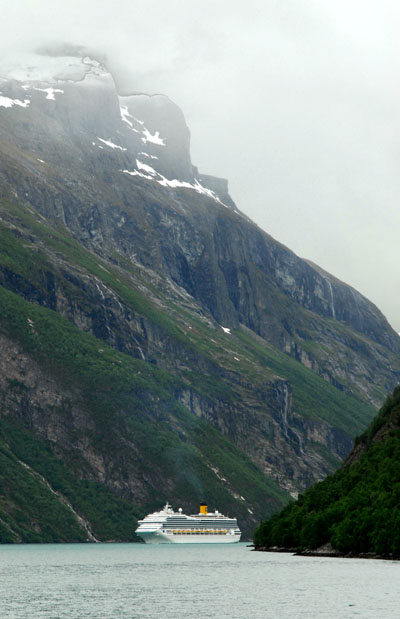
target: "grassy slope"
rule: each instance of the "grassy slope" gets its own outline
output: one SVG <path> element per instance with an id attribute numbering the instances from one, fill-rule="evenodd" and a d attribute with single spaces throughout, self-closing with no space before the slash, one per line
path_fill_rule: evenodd
<path id="1" fill-rule="evenodd" d="M 371 420 L 376 412 L 373 407 L 335 388 L 313 372 L 289 356 L 271 347 L 262 344 L 246 333 L 240 332 L 236 334 L 241 342 L 248 346 L 261 365 L 278 376 L 284 377 L 291 385 L 293 392 L 293 403 L 295 411 L 305 417 L 324 420 L 334 427 L 342 429 L 350 435 L 354 437 L 364 429 L 366 424 Z"/>
<path id="2" fill-rule="evenodd" d="M 147 467 L 167 471 L 175 481 L 175 496 L 194 502 L 204 497 L 205 489 L 210 504 L 225 505 L 227 510 L 244 517 L 246 509 L 232 494 L 241 495 L 262 513 L 269 514 L 286 502 L 287 496 L 262 474 L 252 462 L 209 424 L 196 418 L 173 399 L 174 390 L 188 385 L 208 397 L 230 400 L 241 395 L 239 387 L 216 374 L 199 378 L 198 372 L 189 372 L 179 377 L 118 352 L 91 336 L 81 332 L 56 313 L 26 301 L 0 287 L 1 328 L 65 385 L 79 385 L 83 405 L 96 422 L 97 436 L 91 439 L 104 450 L 110 447 L 108 429 L 110 422 L 118 428 L 122 419 L 133 431 Z M 293 386 L 295 411 L 302 415 L 322 419 L 352 435 L 360 432 L 374 413 L 371 407 L 338 391 L 305 367 L 260 340 L 238 331 L 229 336 L 210 327 L 199 318 L 167 300 L 168 312 L 163 310 L 132 286 L 128 278 L 80 246 L 63 228 L 54 229 L 22 205 L 4 205 L 24 234 L 22 242 L 19 235 L 0 223 L 0 264 L 19 276 L 21 293 L 33 286 L 40 292 L 44 284 L 46 271 L 52 271 L 57 279 L 62 277 L 43 248 L 49 248 L 55 255 L 100 279 L 120 297 L 126 305 L 156 324 L 171 338 L 180 342 L 195 353 L 257 385 L 279 376 L 288 380 Z M 154 398 L 165 413 L 162 425 L 149 417 L 146 412 Z M 129 539 L 128 531 L 118 532 L 114 523 L 100 535 Z M 218 470 L 220 475 L 234 481 L 231 488 L 224 486 L 210 467 Z M 154 507 L 169 497 L 161 491 L 154 496 Z M 185 440 L 177 435 L 177 427 L 183 428 Z M 84 295 L 76 300 L 85 304 Z M 33 329 L 28 322 L 28 318 L 34 323 Z M 40 460 L 34 465 L 41 468 Z M 62 286 L 69 286 L 63 279 Z M 152 290 L 151 295 L 161 294 Z M 82 294 L 74 289 L 73 294 Z"/>
<path id="3" fill-rule="evenodd" d="M 119 539 L 130 541 L 138 541 L 134 533 L 136 527 L 138 510 L 131 504 L 115 495 L 104 486 L 87 480 L 80 480 L 58 459 L 52 453 L 50 447 L 39 440 L 17 423 L 4 417 L 0 422 L 0 543 L 20 541 L 25 542 L 43 542 L 86 541 L 88 535 L 73 513 L 53 492 L 58 492 L 69 501 L 77 513 L 89 520 L 93 532 L 99 540 Z M 52 492 L 42 478 L 51 485 Z"/>
<path id="4" fill-rule="evenodd" d="M 294 408 L 299 415 L 322 419 L 354 436 L 362 431 L 375 413 L 374 407 L 341 392 L 293 359 L 264 342 L 252 338 L 240 331 L 228 336 L 222 332 L 212 329 L 200 319 L 172 303 L 168 303 L 168 311 L 163 311 L 141 293 L 119 272 L 83 248 L 63 229 L 56 230 L 44 222 L 40 224 L 24 206 L 6 204 L 6 209 L 14 213 L 18 224 L 37 237 L 43 243 L 71 263 L 79 266 L 105 283 L 132 309 L 163 329 L 166 335 L 180 342 L 195 353 L 232 371 L 238 372 L 252 384 L 263 383 L 277 376 L 283 377 L 291 383 L 294 393 Z M 52 267 L 43 251 L 38 248 L 33 252 L 7 229 L 0 225 L 0 264 L 4 264 L 27 280 L 31 281 L 40 287 L 41 274 Z M 227 382 L 213 375 L 199 381 L 198 374 L 188 372 L 186 379 L 199 391 L 203 390 L 207 395 L 235 397 Z M 240 362 L 235 361 L 234 357 L 240 358 Z M 83 304 L 85 299 L 79 299 Z"/>
<path id="5" fill-rule="evenodd" d="M 109 347 L 92 336 L 81 332 L 55 312 L 28 302 L 0 287 L 1 330 L 18 343 L 44 368 L 66 386 L 79 387 L 81 403 L 95 422 L 97 434 L 90 439 L 105 454 L 121 448 L 121 444 L 115 443 L 122 426 L 133 429 L 131 438 L 139 449 L 148 469 L 157 469 L 165 476 L 175 479 L 175 495 L 197 503 L 206 490 L 210 500 L 244 516 L 244 509 L 209 467 L 219 468 L 222 476 L 234 481 L 233 490 L 270 513 L 287 500 L 287 496 L 271 481 L 243 454 L 206 422 L 197 419 L 175 401 L 173 395 L 180 380 L 146 362 L 134 359 Z M 164 413 L 160 423 L 151 413 L 153 407 Z M 177 427 L 186 435 L 184 441 L 176 432 Z M 166 500 L 165 493 L 160 489 L 158 500 Z"/>
<path id="6" fill-rule="evenodd" d="M 254 541 L 257 546 L 273 546 L 307 548 L 314 549 L 330 541 L 335 549 L 345 553 L 363 553 L 370 552 L 400 556 L 400 386 L 385 403 L 378 415 L 364 434 L 356 443 L 361 455 L 352 458 L 333 475 L 308 490 L 295 502 L 290 504 L 279 514 L 260 524 L 254 535 Z"/>

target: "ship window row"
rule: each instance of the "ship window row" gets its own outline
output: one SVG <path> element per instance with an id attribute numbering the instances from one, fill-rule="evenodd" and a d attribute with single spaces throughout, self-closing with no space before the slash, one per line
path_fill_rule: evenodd
<path id="1" fill-rule="evenodd" d="M 201 521 L 197 520 L 191 521 L 185 520 L 171 519 L 169 518 L 166 523 L 167 525 L 184 524 L 190 526 L 199 526 L 199 525 L 203 526 L 207 525 L 226 526 L 237 526 L 237 521 L 229 521 L 213 520 Z"/>
<path id="2" fill-rule="evenodd" d="M 167 535 L 194 535 L 192 536 L 201 535 L 233 535 L 240 534 L 240 530 L 232 530 L 234 531 L 219 529 L 221 530 L 204 530 L 200 531 L 182 530 L 170 530 L 162 531 Z"/>
<path id="3" fill-rule="evenodd" d="M 237 528 L 238 526 L 237 524 L 229 523 L 212 522 L 202 523 L 171 523 L 169 522 L 164 525 L 167 527 L 174 527 L 178 526 L 188 528 Z"/>

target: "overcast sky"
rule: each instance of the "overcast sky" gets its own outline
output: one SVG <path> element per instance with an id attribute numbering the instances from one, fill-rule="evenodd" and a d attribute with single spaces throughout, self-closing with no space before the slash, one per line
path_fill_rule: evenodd
<path id="1" fill-rule="evenodd" d="M 123 91 L 164 92 L 183 108 L 192 136 L 192 159 L 202 172 L 227 177 L 231 194 L 239 207 L 265 230 L 304 258 L 310 259 L 359 290 L 379 306 L 396 330 L 400 332 L 400 269 L 399 258 L 400 230 L 400 78 L 400 4 L 392 0 L 207 0 L 19 0 L 13 3 L 2 0 L 1 55 L 17 49 L 31 49 L 48 43 L 64 41 L 103 52 Z"/>

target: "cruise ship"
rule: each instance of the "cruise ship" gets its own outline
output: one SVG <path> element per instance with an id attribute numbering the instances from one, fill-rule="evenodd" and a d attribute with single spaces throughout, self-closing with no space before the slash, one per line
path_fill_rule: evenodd
<path id="1" fill-rule="evenodd" d="M 176 513 L 168 502 L 161 510 L 147 515 L 143 520 L 139 520 L 136 532 L 146 543 L 230 543 L 239 542 L 241 535 L 236 519 L 227 517 L 216 511 L 208 512 L 206 503 L 201 503 L 199 513 L 194 515 L 184 515 L 180 507 Z"/>

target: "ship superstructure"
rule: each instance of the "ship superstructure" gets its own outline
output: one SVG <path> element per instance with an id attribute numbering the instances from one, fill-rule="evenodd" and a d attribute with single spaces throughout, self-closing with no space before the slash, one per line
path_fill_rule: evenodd
<path id="1" fill-rule="evenodd" d="M 239 542 L 241 533 L 236 520 L 223 515 L 217 510 L 208 513 L 206 503 L 201 503 L 199 514 L 191 515 L 182 514 L 182 507 L 176 513 L 168 502 L 161 510 L 147 515 L 144 519 L 139 521 L 136 533 L 147 543 L 228 543 Z"/>

